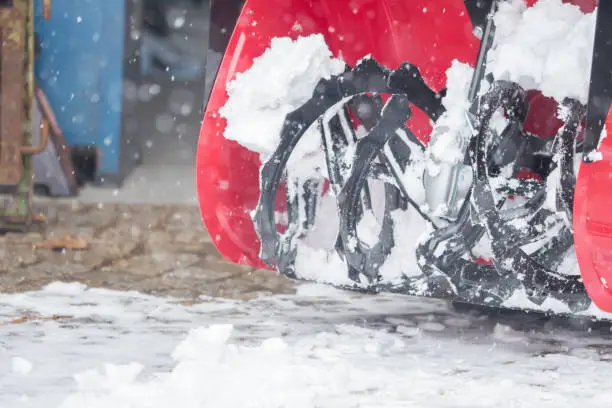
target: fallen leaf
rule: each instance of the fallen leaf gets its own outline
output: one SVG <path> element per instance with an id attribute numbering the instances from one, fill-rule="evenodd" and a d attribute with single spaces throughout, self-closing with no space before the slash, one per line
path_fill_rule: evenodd
<path id="1" fill-rule="evenodd" d="M 89 248 L 89 243 L 85 238 L 81 237 L 74 237 L 66 234 L 63 238 L 59 239 L 46 240 L 34 246 L 41 248 L 46 248 L 54 250 L 61 250 L 65 249 L 78 250 L 83 250 Z"/>
<path id="2" fill-rule="evenodd" d="M 41 223 L 46 221 L 46 217 L 45 215 L 41 213 L 36 213 L 38 214 L 33 214 L 32 217 L 33 221 Z"/>
<path id="3" fill-rule="evenodd" d="M 26 317 L 22 317 L 14 319 L 10 321 L 4 322 L 0 322 L 0 326 L 5 326 L 17 324 L 21 324 L 26 323 L 32 321 L 53 321 L 63 319 L 69 319 L 74 316 L 62 315 L 53 315 L 49 317 L 36 316 Z"/>

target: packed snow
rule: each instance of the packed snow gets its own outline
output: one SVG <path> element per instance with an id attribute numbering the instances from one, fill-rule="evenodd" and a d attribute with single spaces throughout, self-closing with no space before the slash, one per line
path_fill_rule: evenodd
<path id="1" fill-rule="evenodd" d="M 79 284 L 53 283 L 40 291 L 17 294 L 0 294 L 0 323 L 30 315 L 25 323 L 0 325 L 0 405 L 4 408 L 87 408 L 128 407 L 132 408 L 277 407 L 484 407 L 505 406 L 571 408 L 578 406 L 608 407 L 610 395 L 608 384 L 612 372 L 608 331 L 589 332 L 553 321 L 530 323 L 529 314 L 503 319 L 450 311 L 444 302 L 398 296 L 360 296 L 317 285 L 302 285 L 296 295 L 267 297 L 247 302 L 205 298 L 202 304 L 183 306 L 174 299 L 163 299 L 136 293 L 91 289 Z M 65 316 L 56 320 L 34 320 L 34 316 Z M 511 328 L 512 322 L 525 326 Z"/>
<path id="2" fill-rule="evenodd" d="M 502 1 L 494 19 L 496 27 L 494 47 L 488 55 L 488 67 L 497 79 L 504 79 L 516 82 L 526 89 L 539 89 L 545 96 L 554 98 L 560 102 L 566 97 L 576 98 L 583 103 L 587 101 L 595 27 L 595 13 L 584 14 L 577 6 L 557 0 L 540 0 L 531 7 L 527 8 L 522 0 Z"/>
<path id="3" fill-rule="evenodd" d="M 334 58 L 321 34 L 301 37 L 295 40 L 285 37 L 272 39 L 270 47 L 260 56 L 254 59 L 252 67 L 243 73 L 238 73 L 235 79 L 228 83 L 227 88 L 229 100 L 220 110 L 220 115 L 228 121 L 224 135 L 227 139 L 234 140 L 253 151 L 266 155 L 272 152 L 278 144 L 281 130 L 287 114 L 299 107 L 311 98 L 316 85 L 323 78 L 329 78 L 344 71 L 346 65 L 342 60 Z M 305 142 L 299 145 L 292 160 L 297 160 L 310 152 L 320 150 L 320 139 L 316 133 L 313 137 L 304 136 Z"/>

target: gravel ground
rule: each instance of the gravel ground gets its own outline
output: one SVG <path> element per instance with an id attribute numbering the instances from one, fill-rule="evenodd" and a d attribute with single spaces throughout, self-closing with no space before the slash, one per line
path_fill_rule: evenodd
<path id="1" fill-rule="evenodd" d="M 102 205 L 64 204 L 40 202 L 35 205 L 47 218 L 42 227 L 25 234 L 7 234 L 0 237 L 0 292 L 9 293 L 36 290 L 53 281 L 79 282 L 91 287 L 100 287 L 116 290 L 134 290 L 148 294 L 197 300 L 201 295 L 245 300 L 264 295 L 294 293 L 294 284 L 272 271 L 260 270 L 228 263 L 218 253 L 204 227 L 197 208 L 192 206 L 138 205 L 106 204 Z M 88 248 L 78 250 L 57 250 L 39 247 L 47 241 L 61 239 L 67 235 L 86 240 Z"/>

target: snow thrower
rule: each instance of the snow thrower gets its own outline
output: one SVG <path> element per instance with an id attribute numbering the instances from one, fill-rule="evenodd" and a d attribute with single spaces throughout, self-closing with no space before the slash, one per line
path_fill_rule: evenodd
<path id="1" fill-rule="evenodd" d="M 197 186 L 203 220 L 220 253 L 232 262 L 273 269 L 293 279 L 316 281 L 348 289 L 373 293 L 383 291 L 440 298 L 483 305 L 611 317 L 612 307 L 612 237 L 612 142 L 605 131 L 612 126 L 612 1 L 599 0 L 431 0 L 248 0 L 226 29 L 232 31 L 211 92 L 201 130 L 197 159 Z M 212 3 L 212 20 L 226 6 Z"/>

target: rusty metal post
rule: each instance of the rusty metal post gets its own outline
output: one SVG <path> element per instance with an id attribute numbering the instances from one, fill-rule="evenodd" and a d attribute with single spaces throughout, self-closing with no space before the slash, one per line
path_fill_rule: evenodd
<path id="1" fill-rule="evenodd" d="M 19 74 L 9 68 L 11 64 L 3 54 L 0 77 L 2 85 L 10 83 L 15 84 L 20 84 L 21 88 L 20 96 L 21 102 L 15 110 L 17 114 L 10 123 L 19 123 L 20 130 L 13 129 L 9 132 L 19 131 L 21 137 L 17 139 L 17 135 L 7 134 L 0 134 L 0 138 L 5 148 L 9 145 L 7 140 L 16 139 L 21 142 L 18 151 L 14 152 L 14 142 L 12 152 L 20 155 L 20 168 L 16 169 L 20 175 L 14 197 L 0 218 L 0 229 L 11 229 L 24 230 L 30 226 L 33 220 L 31 207 L 33 184 L 33 168 L 32 157 L 40 148 L 31 148 L 33 127 L 32 121 L 34 94 L 34 7 L 33 0 L 13 0 L 13 7 L 0 8 L 0 20 L 3 44 L 9 44 L 13 47 L 20 49 L 17 60 L 13 57 L 11 61 L 21 61 L 21 70 Z M 8 118 L 2 118 L 3 109 L 0 113 L 0 132 L 5 131 L 5 125 Z M 9 66 L 4 65 L 6 60 Z"/>

